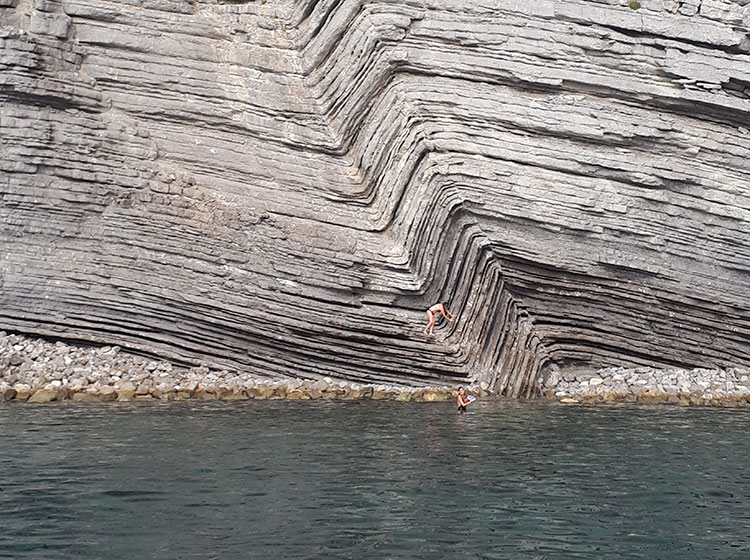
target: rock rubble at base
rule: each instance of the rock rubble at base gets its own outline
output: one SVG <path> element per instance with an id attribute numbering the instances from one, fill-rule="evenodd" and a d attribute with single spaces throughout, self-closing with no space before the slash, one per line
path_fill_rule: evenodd
<path id="1" fill-rule="evenodd" d="M 69 400 L 79 402 L 121 401 L 179 401 L 192 399 L 232 401 L 274 399 L 297 400 L 323 399 L 332 400 L 351 400 L 364 399 L 406 402 L 440 402 L 455 399 L 457 387 L 416 387 L 389 385 L 366 385 L 324 377 L 312 380 L 292 379 L 273 379 L 251 374 L 212 370 L 206 367 L 179 367 L 165 361 L 153 360 L 125 352 L 118 347 L 81 347 L 0 332 L 0 401 L 23 401 L 34 403 Z M 467 388 L 469 394 L 488 396 L 487 386 Z"/>
<path id="2" fill-rule="evenodd" d="M 553 374 L 543 383 L 542 390 L 544 397 L 557 399 L 566 404 L 589 403 L 641 402 L 651 404 L 670 404 L 686 406 L 747 406 L 750 402 L 750 368 L 708 369 L 675 369 L 663 370 L 646 367 L 634 368 L 615 368 L 604 368 L 594 372 Z"/>
<path id="3" fill-rule="evenodd" d="M 270 378 L 250 373 L 213 370 L 206 367 L 180 367 L 166 361 L 151 359 L 129 353 L 116 346 L 83 347 L 0 332 L 0 401 L 21 401 L 36 403 L 67 400 L 76 402 L 218 400 L 230 401 L 275 399 L 296 400 L 322 399 L 327 400 L 389 400 L 401 402 L 443 402 L 455 399 L 458 387 L 438 386 L 417 387 L 379 384 L 369 385 L 323 377 L 316 379 Z M 595 371 L 554 373 L 545 379 L 541 387 L 542 396 L 566 404 L 589 403 L 634 403 L 717 406 L 747 406 L 750 402 L 750 368 L 669 370 L 642 367 L 638 368 L 608 368 Z M 467 386 L 467 394 L 486 397 L 492 395 L 487 386 Z"/>

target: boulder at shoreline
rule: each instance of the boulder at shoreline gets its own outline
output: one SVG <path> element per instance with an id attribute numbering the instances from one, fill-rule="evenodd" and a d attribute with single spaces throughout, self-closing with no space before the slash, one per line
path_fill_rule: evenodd
<path id="1" fill-rule="evenodd" d="M 193 400 L 245 401 L 250 400 L 383 400 L 425 403 L 447 402 L 456 398 L 458 386 L 412 386 L 356 383 L 323 376 L 311 379 L 265 377 L 256 373 L 210 369 L 204 366 L 180 367 L 165 361 L 153 360 L 124 351 L 118 347 L 83 347 L 0 332 L 0 383 L 0 402 L 50 403 L 69 400 L 75 402 L 163 402 Z M 747 406 L 750 402 L 750 370 L 738 368 L 724 370 L 684 369 L 664 370 L 643 367 L 639 368 L 608 368 L 595 371 L 554 373 L 540 382 L 541 397 L 567 404 L 592 403 L 637 403 L 691 406 Z M 483 383 L 466 387 L 467 393 L 483 397 L 494 396 L 489 386 Z"/>

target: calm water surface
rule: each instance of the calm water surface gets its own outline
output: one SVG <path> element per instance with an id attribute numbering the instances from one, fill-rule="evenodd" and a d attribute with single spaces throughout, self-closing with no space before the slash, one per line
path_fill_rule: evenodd
<path id="1" fill-rule="evenodd" d="M 247 558 L 374 559 L 403 558 L 572 559 L 630 558 L 690 560 L 750 558 L 750 412 L 744 410 L 629 407 L 571 407 L 539 402 L 480 402 L 460 416 L 451 404 L 354 403 L 253 401 L 245 403 L 175 403 L 167 405 L 0 405 L 0 559 L 240 559 Z"/>

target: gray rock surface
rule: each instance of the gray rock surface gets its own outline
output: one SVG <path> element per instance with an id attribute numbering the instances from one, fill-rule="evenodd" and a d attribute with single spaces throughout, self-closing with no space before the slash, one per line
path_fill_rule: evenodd
<path id="1" fill-rule="evenodd" d="M 636 11 L 623 0 L 471 0 L 267 0 L 0 0 L 0 328 L 75 342 L 115 345 L 182 365 L 249 372 L 258 377 L 340 378 L 354 382 L 416 385 L 473 382 L 512 396 L 535 394 L 545 373 L 625 367 L 719 368 L 750 365 L 750 5 L 731 0 L 644 0 Z M 422 336 L 425 307 L 446 300 L 458 318 L 450 327 L 439 325 L 434 340 Z M 92 371 L 85 383 L 106 385 L 123 371 Z M 38 362 L 13 363 L 14 375 L 27 377 Z M 10 384 L 23 399 L 30 391 Z"/>
<path id="2" fill-rule="evenodd" d="M 165 361 L 150 361 L 117 348 L 85 348 L 0 332 L 0 361 L 11 354 L 19 356 L 24 367 L 9 364 L 0 368 L 0 401 L 27 401 L 31 403 L 48 403 L 52 401 L 98 402 L 105 401 L 129 402 L 186 400 L 191 399 L 235 401 L 253 399 L 281 399 L 294 400 L 327 399 L 352 400 L 356 399 L 393 400 L 404 394 L 404 401 L 437 402 L 456 399 L 458 387 L 432 385 L 428 388 L 381 384 L 376 386 L 323 377 L 314 381 L 295 378 L 273 379 L 255 376 L 246 372 L 231 373 L 226 370 L 215 371 L 205 366 L 188 368 L 176 367 Z M 491 396 L 485 383 L 467 387 L 468 393 L 485 397 Z"/>
<path id="3" fill-rule="evenodd" d="M 591 374 L 581 374 L 567 380 L 547 381 L 543 384 L 543 391 L 546 397 L 559 399 L 564 402 L 576 401 L 601 402 L 634 401 L 688 405 L 747 406 L 750 401 L 750 368 L 731 368 L 726 370 L 686 369 L 658 370 L 647 367 L 638 368 L 606 368 Z"/>

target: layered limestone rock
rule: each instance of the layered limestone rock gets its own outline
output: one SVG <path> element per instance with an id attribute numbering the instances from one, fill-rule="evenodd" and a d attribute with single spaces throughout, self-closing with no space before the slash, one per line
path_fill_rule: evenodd
<path id="1" fill-rule="evenodd" d="M 0 332 L 0 401 L 19 401 L 33 403 L 46 403 L 54 401 L 99 402 L 145 402 L 178 401 L 191 399 L 236 401 L 273 399 L 300 400 L 322 399 L 327 400 L 395 400 L 401 402 L 455 402 L 458 392 L 457 387 L 435 386 L 417 388 L 401 385 L 363 384 L 323 377 L 314 381 L 294 378 L 276 379 L 263 378 L 243 372 L 231 372 L 227 370 L 211 370 L 205 366 L 191 368 L 175 367 L 170 362 L 151 360 L 125 352 L 120 347 L 72 347 L 59 341 L 55 343 Z M 466 388 L 467 394 L 484 397 L 491 395 L 486 384 Z"/>
<path id="2" fill-rule="evenodd" d="M 197 364 L 269 377 L 336 378 L 354 382 L 443 385 L 475 381 L 512 396 L 532 395 L 549 372 L 613 367 L 717 368 L 750 365 L 750 35 L 750 5 L 728 0 L 643 0 L 635 11 L 627 1 L 465 0 L 0 0 L 0 329 L 127 348 L 184 365 Z M 427 305 L 446 300 L 458 319 L 429 338 L 422 335 Z"/>

